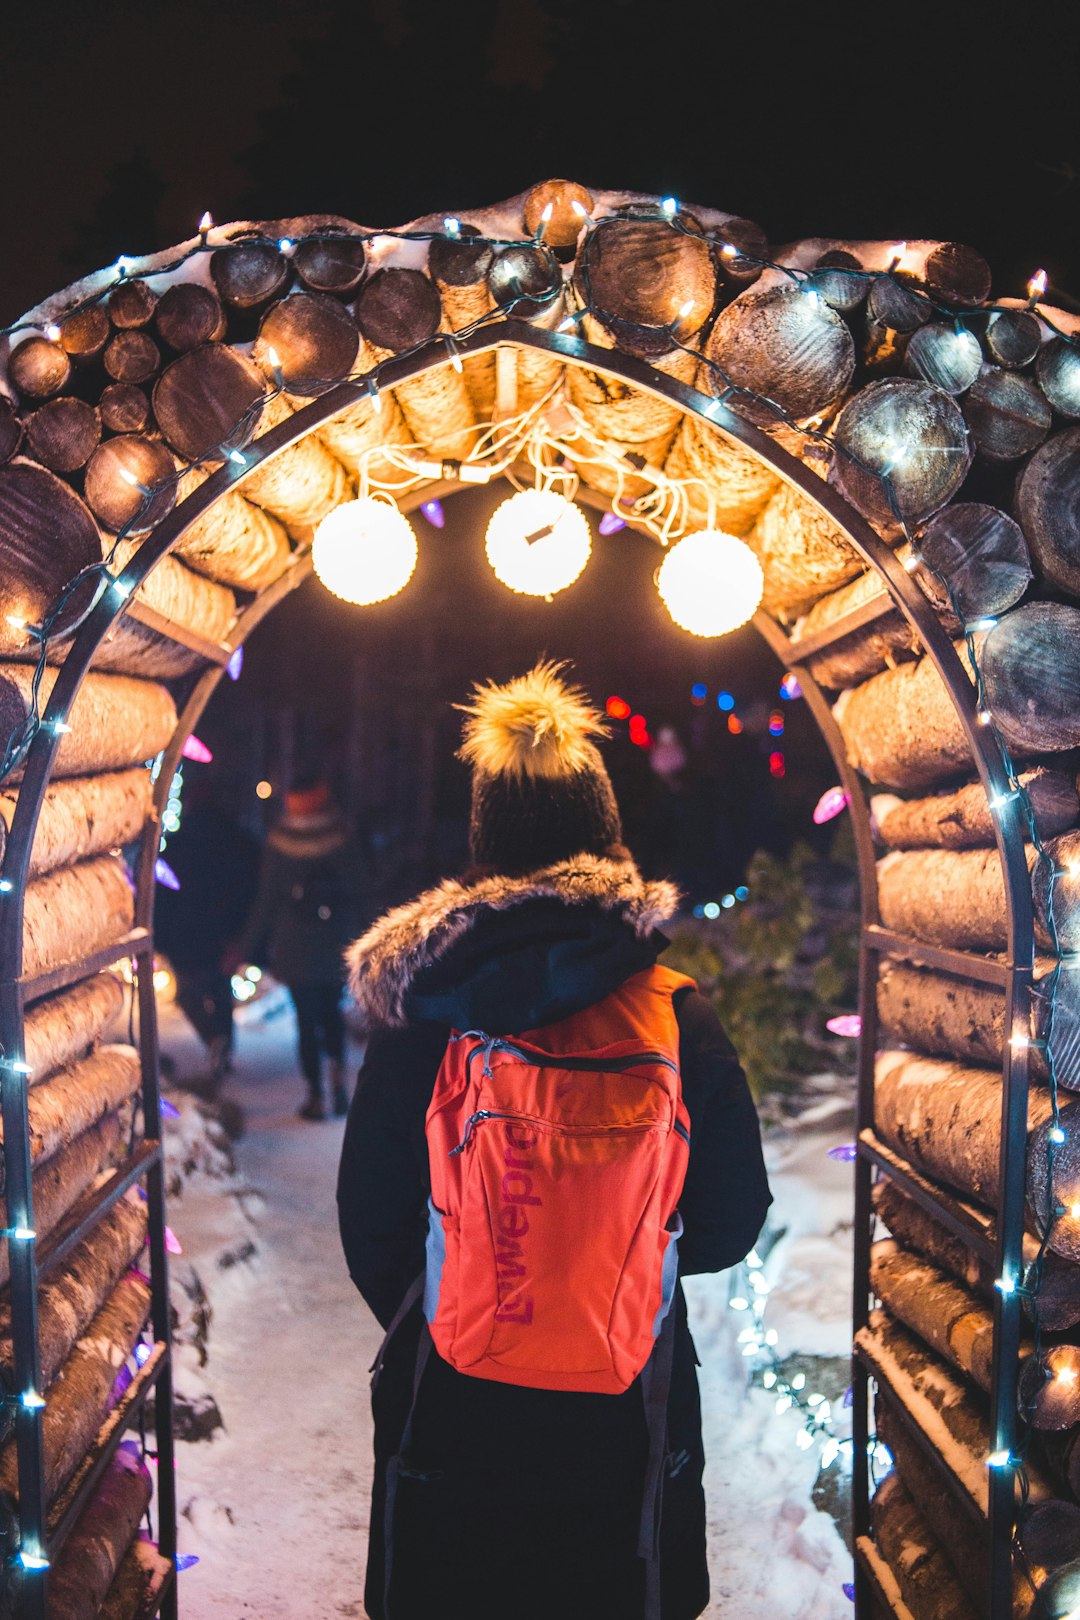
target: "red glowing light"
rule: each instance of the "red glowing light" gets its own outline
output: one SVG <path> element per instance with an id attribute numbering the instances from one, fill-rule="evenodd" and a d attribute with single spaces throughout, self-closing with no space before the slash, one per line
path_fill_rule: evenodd
<path id="1" fill-rule="evenodd" d="M 786 769 L 784 756 L 782 752 L 776 751 L 769 755 L 769 767 L 771 775 L 776 778 L 782 778 L 785 774 Z"/>
<path id="2" fill-rule="evenodd" d="M 742 734 L 744 728 L 741 720 L 734 713 L 728 714 L 727 725 L 729 732 L 733 735 L 738 735 Z"/>
<path id="3" fill-rule="evenodd" d="M 624 699 L 614 694 L 607 699 L 606 710 L 610 717 L 620 720 L 626 719 L 631 714 L 631 707 Z"/>
<path id="4" fill-rule="evenodd" d="M 630 716 L 629 726 L 630 734 L 641 733 L 647 729 L 647 723 L 644 716 L 640 714 L 634 714 Z"/>

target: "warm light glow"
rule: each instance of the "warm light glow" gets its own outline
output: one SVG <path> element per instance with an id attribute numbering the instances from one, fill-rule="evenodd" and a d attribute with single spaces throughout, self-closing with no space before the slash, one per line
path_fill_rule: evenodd
<path id="1" fill-rule="evenodd" d="M 1060 1384 L 1067 1387 L 1072 1387 L 1076 1385 L 1078 1376 L 1077 1370 L 1073 1367 L 1065 1366 L 1058 1370 L 1055 1376 L 1055 1381 Z"/>
<path id="2" fill-rule="evenodd" d="M 212 215 L 209 210 L 204 212 L 199 221 L 199 230 L 202 234 L 208 232 L 213 226 L 213 220 Z"/>
<path id="3" fill-rule="evenodd" d="M 370 605 L 398 594 L 414 573 L 418 555 L 417 537 L 410 523 L 392 502 L 365 496 L 335 508 L 318 524 L 312 548 L 313 569 L 326 588 L 343 600 L 359 605 Z"/>
<path id="4" fill-rule="evenodd" d="M 61 337 L 61 329 L 59 325 L 54 322 L 50 322 L 45 326 L 44 330 L 46 338 L 53 342 L 58 342 Z"/>
<path id="5" fill-rule="evenodd" d="M 905 240 L 894 244 L 889 251 L 889 270 L 895 270 L 903 267 L 903 262 L 907 254 L 908 245 Z"/>
<path id="6" fill-rule="evenodd" d="M 1027 284 L 1028 297 L 1033 302 L 1042 297 L 1047 290 L 1048 280 L 1047 272 L 1041 268 L 1030 278 Z"/>
<path id="7" fill-rule="evenodd" d="M 685 536 L 666 554 L 657 578 L 658 591 L 676 625 L 702 638 L 723 635 L 745 623 L 758 608 L 765 583 L 760 564 L 746 543 L 719 530 L 707 530 Z"/>
<path id="8" fill-rule="evenodd" d="M 487 557 L 498 579 L 517 593 L 548 598 L 572 584 L 582 572 L 591 554 L 591 537 L 588 523 L 579 508 L 554 491 L 527 490 L 510 497 L 497 508 L 488 525 L 485 544 Z"/>
<path id="9" fill-rule="evenodd" d="M 263 800 L 269 799 L 272 795 L 273 790 L 270 782 L 263 780 L 257 783 L 255 791 L 257 797 Z"/>

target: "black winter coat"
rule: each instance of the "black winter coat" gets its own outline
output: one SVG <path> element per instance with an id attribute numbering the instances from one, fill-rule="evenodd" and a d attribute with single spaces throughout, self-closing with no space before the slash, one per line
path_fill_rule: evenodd
<path id="1" fill-rule="evenodd" d="M 407 1467 L 394 1503 L 390 1605 L 385 1605 L 385 1470 L 399 1443 L 411 1400 L 421 1317 L 417 1306 L 393 1335 L 373 1398 L 376 1461 L 365 1603 L 373 1620 L 641 1620 L 645 1566 L 636 1554 L 647 1439 L 639 1385 L 618 1396 L 552 1392 L 490 1382 L 458 1373 L 432 1353 L 419 1390 Z M 520 1034 L 590 1006 L 657 959 L 666 942 L 655 926 L 673 912 L 677 898 L 667 885 L 645 885 L 630 863 L 583 857 L 522 879 L 483 878 L 472 884 L 449 883 L 383 919 L 352 949 L 353 990 L 376 1029 L 370 1041 L 347 1125 L 338 1188 L 341 1234 L 351 1276 L 384 1327 L 423 1266 L 429 1180 L 424 1117 L 451 1026 Z M 724 1270 L 744 1257 L 758 1235 L 770 1201 L 753 1103 L 735 1053 L 705 998 L 688 990 L 677 1000 L 683 1097 L 692 1123 L 689 1167 L 681 1198 L 680 1274 Z M 680 1288 L 668 1414 L 669 1468 L 664 1484 L 661 1559 L 663 1620 L 693 1620 L 708 1604 L 701 1425 L 694 1350 Z"/>

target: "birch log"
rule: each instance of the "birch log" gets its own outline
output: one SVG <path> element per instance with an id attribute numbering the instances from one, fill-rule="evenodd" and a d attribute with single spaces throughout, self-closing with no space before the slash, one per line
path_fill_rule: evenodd
<path id="1" fill-rule="evenodd" d="M 998 1199 L 1001 1087 L 998 1072 L 915 1056 L 902 1050 L 880 1052 L 876 1063 L 875 1128 L 885 1143 L 922 1171 L 994 1208 Z M 1054 1149 L 1054 1195 L 1066 1214 L 1053 1222 L 1048 1246 L 1067 1259 L 1080 1262 L 1080 1104 L 1069 1100 L 1060 1109 L 1060 1125 L 1066 1140 Z M 1047 1215 L 1046 1145 L 1053 1114 L 1049 1094 L 1034 1086 L 1028 1097 L 1027 1195 L 1029 1207 L 1041 1224 Z"/>
<path id="2" fill-rule="evenodd" d="M 52 1231 L 84 1194 L 101 1172 L 120 1162 L 126 1156 L 126 1136 L 131 1119 L 125 1114 L 109 1115 L 77 1139 L 66 1149 L 38 1166 L 33 1176 L 32 1186 L 35 1230 L 40 1238 Z M 8 1282 L 10 1275 L 7 1239 L 0 1239 L 0 1287 Z M 0 1212 L 5 1226 L 8 1222 L 6 1203 L 0 1196 Z"/>
<path id="3" fill-rule="evenodd" d="M 150 1286 L 134 1272 L 127 1273 L 91 1322 L 45 1396 L 46 1405 L 42 1414 L 46 1496 L 50 1502 L 58 1495 L 84 1457 L 110 1407 L 110 1397 L 119 1370 L 131 1354 L 145 1324 L 150 1306 Z M 0 1450 L 0 1494 L 14 1504 L 19 1493 L 14 1439 L 9 1439 Z"/>
<path id="4" fill-rule="evenodd" d="M 974 333 L 936 321 L 917 329 L 908 340 L 904 356 L 904 365 L 907 372 L 953 396 L 966 392 L 976 380 L 984 362 L 983 350 Z"/>
<path id="5" fill-rule="evenodd" d="M 901 1192 L 893 1181 L 882 1177 L 873 1188 L 873 1207 L 890 1231 L 903 1245 L 925 1256 L 987 1301 L 994 1298 L 995 1275 L 992 1266 L 977 1259 L 969 1247 L 938 1224 L 928 1213 Z M 1050 1250 L 1043 1256 L 1038 1307 L 1041 1324 L 1049 1332 L 1064 1332 L 1080 1322 L 1080 1268 Z M 1033 1234 L 1025 1233 L 1023 1251 L 1025 1268 L 1036 1260 L 1040 1243 Z M 986 1222 L 987 1237 L 993 1243 L 996 1223 L 991 1219 Z M 1025 1299 L 1025 1313 L 1031 1316 L 1031 1307 Z"/>
<path id="6" fill-rule="evenodd" d="M 27 1011 L 24 1030 L 24 1057 L 30 1070 L 29 1085 L 34 1086 L 97 1046 L 102 1037 L 121 1013 L 125 998 L 124 984 L 117 974 L 106 970 L 59 994 L 37 1001 Z"/>
<path id="7" fill-rule="evenodd" d="M 942 1548 L 922 1513 L 895 1471 L 878 1486 L 871 1504 L 871 1523 L 877 1548 L 891 1569 L 913 1620 L 977 1620 L 977 1612 L 970 1602 Z"/>
<path id="8" fill-rule="evenodd" d="M 869 1278 L 873 1290 L 887 1310 L 958 1371 L 967 1376 L 987 1395 L 991 1390 L 994 1334 L 993 1307 L 930 1263 L 911 1254 L 891 1239 L 873 1245 Z M 1080 1347 L 1070 1345 L 1044 1346 L 1037 1354 L 1029 1338 L 1021 1342 L 1021 1373 L 1020 1412 L 1039 1430 L 1062 1430 L 1080 1422 Z"/>
<path id="9" fill-rule="evenodd" d="M 923 846 L 959 849 L 991 844 L 994 840 L 994 824 L 985 789 L 978 781 L 928 797 L 905 800 L 891 794 L 875 795 L 872 802 L 877 836 L 890 847 L 899 849 Z M 1072 777 L 1057 769 L 1041 766 L 1021 772 L 1018 778 L 1029 796 L 1041 836 L 1048 837 L 1068 830 L 1077 820 L 1077 790 Z M 804 629 L 810 625 L 809 616 L 803 623 Z"/>
<path id="10" fill-rule="evenodd" d="M 119 858 L 105 855 L 45 874 L 28 884 L 25 895 L 23 942 L 23 973 L 28 977 L 40 975 L 66 963 L 79 960 L 123 937 L 134 925 L 134 894 L 126 868 Z"/>
<path id="11" fill-rule="evenodd" d="M 909 523 L 922 522 L 958 492 L 971 464 L 972 450 L 964 418 L 951 396 L 920 381 L 891 377 L 866 385 L 847 402 L 837 421 L 834 436 L 840 452 L 834 457 L 831 476 L 857 509 L 886 532 L 896 532 L 900 518 Z"/>
<path id="12" fill-rule="evenodd" d="M 698 416 L 686 413 L 677 427 L 672 445 L 662 468 L 667 476 L 684 484 L 695 526 L 705 527 L 711 496 L 717 527 L 740 537 L 745 536 L 773 496 L 787 487 L 780 484 L 771 468 L 759 458 L 743 450 Z"/>
<path id="13" fill-rule="evenodd" d="M 1007 615 L 988 633 L 981 658 L 987 704 L 1004 739 L 1014 752 L 1060 751 L 1080 745 L 1080 609 L 1053 602 L 1032 602 Z"/>
<path id="14" fill-rule="evenodd" d="M 286 531 L 275 519 L 235 490 L 220 496 L 207 511 L 192 522 L 179 539 L 174 553 L 198 573 L 235 589 L 257 592 L 277 578 L 289 564 L 291 552 Z M 180 503 L 204 483 L 209 473 L 192 467 L 183 474 L 177 491 Z"/>
<path id="15" fill-rule="evenodd" d="M 971 769 L 971 749 L 956 709 L 932 659 L 926 657 L 877 674 L 859 686 L 842 692 L 832 711 L 843 735 L 849 762 L 871 781 L 903 789 L 927 787 Z M 955 644 L 963 671 L 970 668 L 964 643 Z"/>
<path id="16" fill-rule="evenodd" d="M 480 234 L 475 226 L 461 222 L 458 237 L 442 237 L 432 241 L 429 250 L 429 271 L 441 294 L 444 328 L 452 332 L 461 331 L 481 319 L 493 309 L 494 303 L 487 277 L 494 261 L 494 248 L 486 240 L 475 240 Z M 487 423 L 493 419 L 496 395 L 496 363 L 495 352 L 463 359 L 463 375 L 478 422 Z"/>
<path id="17" fill-rule="evenodd" d="M 235 622 L 237 609 L 236 600 L 231 590 L 184 566 L 180 559 L 170 554 L 160 559 L 137 591 L 136 597 L 180 627 L 195 631 L 211 642 L 222 640 Z M 138 551 L 138 543 L 122 540 L 116 548 L 113 572 L 119 573 Z"/>
<path id="18" fill-rule="evenodd" d="M 981 304 L 989 297 L 992 281 L 990 265 L 980 253 L 966 244 L 949 242 L 938 244 L 927 256 L 923 269 L 923 275 L 928 291 L 937 298 L 965 307 L 971 307 Z"/>
<path id="19" fill-rule="evenodd" d="M 581 302 L 607 330 L 608 340 L 624 350 L 650 360 L 672 353 L 678 343 L 688 344 L 710 317 L 716 297 L 716 269 L 709 244 L 691 229 L 680 228 L 663 219 L 608 218 L 600 222 L 585 240 L 578 257 L 573 280 Z"/>
<path id="20" fill-rule="evenodd" d="M 1041 347 L 1036 363 L 1036 377 L 1042 390 L 1055 412 L 1068 420 L 1080 418 L 1080 356 L 1074 344 L 1063 338 L 1055 338 Z"/>
<path id="21" fill-rule="evenodd" d="M 85 1241 L 79 1244 L 65 1261 L 62 1269 L 48 1277 L 39 1289 L 38 1316 L 42 1387 L 50 1385 L 74 1346 L 129 1267 L 135 1263 L 144 1248 L 148 1226 L 147 1204 L 132 1194 L 120 1200 Z M 0 1300 L 0 1368 L 9 1382 L 13 1365 L 11 1300 L 4 1298 Z"/>
<path id="22" fill-rule="evenodd" d="M 151 1540 L 140 1537 L 134 1541 L 121 1563 L 113 1583 L 99 1612 L 99 1620 L 137 1620 L 157 1607 L 160 1592 L 173 1567 L 159 1552 Z"/>
<path id="23" fill-rule="evenodd" d="M 918 655 L 923 650 L 919 635 L 895 606 L 870 623 L 847 634 L 817 654 L 811 654 L 805 661 L 818 684 L 834 691 L 853 686 L 885 668 Z M 827 631 L 845 615 L 884 595 L 884 584 L 877 572 L 869 571 L 815 603 L 799 622 L 792 657 L 800 661 L 797 638 L 815 636 Z M 949 633 L 956 636 L 962 627 L 945 605 L 943 592 L 934 590 L 933 577 L 925 574 L 918 579 Z"/>
<path id="24" fill-rule="evenodd" d="M 879 1019 L 885 1039 L 931 1055 L 950 1056 L 979 1065 L 1000 1066 L 1007 1039 L 1004 992 L 998 987 L 937 973 L 883 957 L 879 970 L 877 1002 Z M 1047 1042 L 1053 1055 L 1058 1083 L 1070 1090 L 1080 1090 L 1080 988 L 1073 973 L 1060 974 L 1055 990 L 1052 1029 L 1047 994 L 1054 963 L 1042 957 L 1036 965 L 1036 991 L 1032 996 L 1027 1031 L 1033 1041 Z M 1038 1046 L 1030 1054 L 1032 1077 L 1044 1083 L 1048 1077 L 1046 1052 Z"/>
<path id="25" fill-rule="evenodd" d="M 140 1522 L 152 1499 L 151 1476 L 135 1442 L 123 1442 L 109 1463 L 49 1575 L 46 1620 L 97 1620 L 104 1602 L 136 1536 Z"/>
<path id="26" fill-rule="evenodd" d="M 48 784 L 37 823 L 28 874 L 32 879 L 75 861 L 135 842 L 151 811 L 151 775 L 140 765 L 130 771 L 113 771 L 102 776 L 77 776 Z M 19 794 L 11 789 L 0 789 L 0 861 L 4 858 L 7 831 L 14 819 Z"/>
<path id="27" fill-rule="evenodd" d="M 1080 427 L 1071 427 L 1050 437 L 1034 454 L 1022 470 L 1016 486 L 1016 514 L 1024 532 L 1039 579 L 1052 588 L 1080 596 Z"/>
<path id="28" fill-rule="evenodd" d="M 54 762 L 54 775 L 65 777 L 124 768 L 150 759 L 163 749 L 177 727 L 177 714 L 171 694 L 158 684 L 118 675 L 92 674 L 85 679 L 68 716 L 71 731 L 61 737 Z M 32 672 L 25 667 L 0 664 L 0 735 L 6 736 L 30 714 Z M 39 687 L 42 712 L 56 678 L 56 670 L 46 669 Z M 12 781 L 21 779 L 21 767 L 12 773 Z"/>
<path id="29" fill-rule="evenodd" d="M 158 346 L 146 331 L 129 330 L 117 332 L 106 347 L 103 357 L 103 364 L 109 376 L 116 382 L 138 385 L 148 383 L 160 370 L 161 355 Z"/>
<path id="30" fill-rule="evenodd" d="M 968 392 L 963 406 L 964 416 L 978 451 L 989 460 L 999 462 L 1015 461 L 1033 452 L 1046 438 L 1050 430 L 1052 418 L 1050 407 L 1034 381 L 1025 375 L 998 367 L 987 367 Z"/>
<path id="31" fill-rule="evenodd" d="M 26 632 L 8 619 L 39 624 L 64 586 L 83 568 L 101 561 L 101 538 L 92 513 L 78 495 L 55 474 L 22 458 L 0 467 L 0 656 L 13 656 L 27 647 Z M 71 609 L 57 622 L 60 629 L 88 605 L 92 591 L 74 593 Z M 42 534 L 49 534 L 49 545 L 42 545 Z"/>
<path id="32" fill-rule="evenodd" d="M 110 294 L 107 309 L 112 325 L 119 330 L 140 328 L 146 326 L 152 319 L 159 299 L 157 294 L 146 281 L 140 278 L 129 278 L 119 283 Z"/>
<path id="33" fill-rule="evenodd" d="M 863 561 L 837 524 L 807 498 L 782 482 L 764 505 L 747 539 L 763 568 L 765 583 L 763 606 L 787 621 L 800 616 L 820 597 L 863 572 Z"/>
<path id="34" fill-rule="evenodd" d="M 1030 311 L 1004 309 L 990 315 L 985 333 L 987 348 L 998 365 L 1012 369 L 1026 367 L 1035 359 L 1041 346 L 1042 328 L 1038 317 Z"/>
<path id="35" fill-rule="evenodd" d="M 848 325 L 823 299 L 785 284 L 766 288 L 755 288 L 740 295 L 719 314 L 704 349 L 709 360 L 719 367 L 723 376 L 713 378 L 714 388 L 726 380 L 775 404 L 786 416 L 799 420 L 828 411 L 844 397 L 856 367 L 854 344 Z M 747 400 L 745 395 L 736 394 L 731 401 L 733 408 L 768 426 L 778 420 L 776 411 Z"/>
<path id="36" fill-rule="evenodd" d="M 107 1045 L 32 1088 L 28 1100 L 28 1136 L 32 1163 L 49 1159 L 106 1116 L 120 1111 L 122 1105 L 135 1095 L 141 1080 L 139 1055 L 134 1048 L 124 1045 Z M 5 1190 L 4 1176 L 0 1172 L 0 1194 Z"/>
<path id="37" fill-rule="evenodd" d="M 273 242 L 247 239 L 212 252 L 210 260 L 211 275 L 222 301 L 230 308 L 241 311 L 255 310 L 267 304 L 284 290 L 289 278 L 289 262 Z"/>
<path id="38" fill-rule="evenodd" d="M 294 534 L 304 534 L 331 510 L 350 498 L 351 488 L 345 469 L 318 438 L 309 435 L 274 456 L 264 464 L 256 465 L 244 480 L 245 497 L 269 512 Z M 288 420 L 293 413 L 287 401 L 280 395 L 266 401 L 260 423 L 260 434 Z"/>
<path id="39" fill-rule="evenodd" d="M 353 308 L 363 339 L 358 363 L 364 372 L 388 357 L 413 348 L 435 336 L 442 322 L 442 304 L 436 285 L 418 271 L 393 269 L 379 271 L 364 284 Z M 452 349 L 446 348 L 446 363 L 396 386 L 394 393 L 413 439 L 436 457 L 463 459 L 476 441 L 476 421 L 463 374 L 451 364 Z"/>

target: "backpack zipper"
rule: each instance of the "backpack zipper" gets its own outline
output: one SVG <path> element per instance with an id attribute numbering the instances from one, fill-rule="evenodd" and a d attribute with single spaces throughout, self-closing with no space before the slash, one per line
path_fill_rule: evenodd
<path id="1" fill-rule="evenodd" d="M 612 1132 L 646 1131 L 657 1128 L 657 1122 L 648 1121 L 629 1125 L 558 1126 L 544 1120 L 518 1112 L 507 1112 L 482 1109 L 471 1114 L 465 1124 L 465 1128 L 461 1143 L 448 1151 L 448 1156 L 456 1156 L 462 1153 L 467 1146 L 478 1124 L 493 1119 L 501 1119 L 518 1121 L 545 1129 L 583 1134 L 604 1134 Z M 689 1136 L 677 1121 L 675 1128 L 689 1143 Z"/>
<path id="2" fill-rule="evenodd" d="M 491 1077 L 490 1061 L 493 1051 L 505 1051 L 531 1066 L 540 1067 L 547 1066 L 580 1071 L 614 1073 L 651 1063 L 661 1065 L 677 1073 L 678 1064 L 663 1053 L 652 1051 L 642 1051 L 610 1059 L 547 1053 L 531 1052 L 501 1037 L 491 1037 L 479 1031 L 472 1031 L 480 1044 L 473 1048 L 466 1061 L 467 1072 L 478 1052 L 484 1054 L 483 1075 Z"/>

